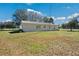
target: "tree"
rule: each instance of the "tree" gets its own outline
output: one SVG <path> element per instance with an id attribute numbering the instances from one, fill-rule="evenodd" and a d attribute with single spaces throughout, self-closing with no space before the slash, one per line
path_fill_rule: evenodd
<path id="1" fill-rule="evenodd" d="M 48 21 L 48 17 L 44 17 L 43 20 L 43 21 L 47 23 Z"/>
<path id="2" fill-rule="evenodd" d="M 62 28 L 64 29 L 68 29 L 69 27 L 68 23 L 64 23 L 63 25 L 62 23 Z"/>
<path id="3" fill-rule="evenodd" d="M 66 27 L 65 24 L 62 24 L 62 28 L 65 28 Z"/>
<path id="4" fill-rule="evenodd" d="M 5 22 L 5 25 L 4 23 L 5 28 L 15 28 L 14 22 Z"/>
<path id="5" fill-rule="evenodd" d="M 72 30 L 72 29 L 77 27 L 78 23 L 77 19 L 75 19 L 71 20 L 68 24 L 70 29 L 71 32 Z"/>
<path id="6" fill-rule="evenodd" d="M 3 29 L 4 29 L 5 26 L 3 24 L 1 25 L 0 26 L 1 31 Z"/>
<path id="7" fill-rule="evenodd" d="M 16 25 L 19 26 L 20 25 L 22 20 L 27 20 L 27 11 L 24 9 L 17 9 L 13 15 L 13 19 Z"/>
<path id="8" fill-rule="evenodd" d="M 50 23 L 54 24 L 54 20 L 51 16 L 48 21 Z"/>
<path id="9" fill-rule="evenodd" d="M 43 21 L 47 23 L 51 23 L 54 24 L 54 19 L 51 17 L 45 17 L 44 16 Z"/>

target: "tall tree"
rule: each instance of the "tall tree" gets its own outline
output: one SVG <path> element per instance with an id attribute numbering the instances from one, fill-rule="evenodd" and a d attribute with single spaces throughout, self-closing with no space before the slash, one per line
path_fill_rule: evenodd
<path id="1" fill-rule="evenodd" d="M 77 27 L 78 23 L 77 19 L 75 19 L 71 20 L 68 24 L 70 29 L 71 32 L 72 30 L 72 29 Z"/>
<path id="2" fill-rule="evenodd" d="M 50 23 L 54 24 L 54 20 L 51 16 L 48 21 Z"/>
<path id="3" fill-rule="evenodd" d="M 54 19 L 51 17 L 45 17 L 44 16 L 43 21 L 47 23 L 51 23 L 54 24 Z"/>
<path id="4" fill-rule="evenodd" d="M 27 20 L 27 10 L 23 9 L 17 9 L 13 15 L 13 19 L 15 23 L 15 24 L 19 26 L 20 25 L 22 20 Z"/>
<path id="5" fill-rule="evenodd" d="M 43 20 L 43 21 L 47 23 L 48 21 L 48 17 L 44 17 Z"/>

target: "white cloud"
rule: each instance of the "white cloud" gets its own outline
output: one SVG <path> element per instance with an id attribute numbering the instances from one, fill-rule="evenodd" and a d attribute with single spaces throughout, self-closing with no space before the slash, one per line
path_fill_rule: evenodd
<path id="1" fill-rule="evenodd" d="M 67 18 L 65 17 L 58 17 L 54 19 L 58 20 L 65 20 Z"/>
<path id="2" fill-rule="evenodd" d="M 73 17 L 78 17 L 79 15 L 79 13 L 75 13 L 74 15 L 73 13 Z"/>
<path id="3" fill-rule="evenodd" d="M 51 17 L 55 20 L 56 20 L 54 16 Z"/>
<path id="4" fill-rule="evenodd" d="M 56 17 L 52 16 L 53 19 Z"/>
<path id="5" fill-rule="evenodd" d="M 62 21 L 66 19 L 66 17 L 56 17 L 52 16 L 52 17 L 55 21 L 58 20 L 62 20 Z"/>
<path id="6" fill-rule="evenodd" d="M 65 23 L 68 23 L 70 21 L 65 21 Z"/>
<path id="7" fill-rule="evenodd" d="M 67 17 L 67 19 L 71 19 L 79 17 L 79 13 L 76 13 L 72 14 L 72 15 Z"/>
<path id="8" fill-rule="evenodd" d="M 73 16 L 68 16 L 67 19 L 73 19 Z"/>
<path id="9" fill-rule="evenodd" d="M 41 12 L 33 10 L 34 9 L 27 9 L 27 11 L 30 11 L 36 13 L 40 15 L 43 15 Z"/>
<path id="10" fill-rule="evenodd" d="M 33 11 L 35 10 L 29 9 L 26 10 L 29 11 Z"/>
<path id="11" fill-rule="evenodd" d="M 7 22 L 11 22 L 12 20 L 11 19 L 9 20 L 9 19 L 5 21 Z"/>

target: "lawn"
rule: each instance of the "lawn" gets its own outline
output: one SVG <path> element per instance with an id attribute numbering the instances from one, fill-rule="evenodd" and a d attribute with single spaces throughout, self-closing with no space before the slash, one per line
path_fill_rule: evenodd
<path id="1" fill-rule="evenodd" d="M 12 33 L 14 34 L 8 33 L 11 31 L 0 31 L 0 55 L 6 55 L 4 56 L 9 55 L 10 55 L 14 56 L 12 55 L 18 56 L 22 55 L 26 56 L 30 55 L 31 56 L 33 55 L 38 56 L 36 55 L 40 56 L 38 55 L 43 56 L 50 56 L 57 55 L 55 56 L 59 55 L 58 56 L 62 55 L 60 56 L 67 55 L 65 56 L 72 55 L 76 56 L 74 55 L 78 56 L 77 55 L 79 56 L 79 32 L 70 32 L 63 30 L 59 30 L 61 31 L 49 31 L 45 32 L 47 31 L 43 32 L 30 32 L 16 33 Z"/>

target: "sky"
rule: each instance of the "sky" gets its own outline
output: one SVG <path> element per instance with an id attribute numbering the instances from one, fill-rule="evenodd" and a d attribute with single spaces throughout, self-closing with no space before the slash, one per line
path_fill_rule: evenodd
<path id="1" fill-rule="evenodd" d="M 54 19 L 54 23 L 56 24 L 60 24 L 65 23 L 69 21 L 69 18 L 73 17 L 71 16 L 75 16 L 79 15 L 79 4 L 77 3 L 0 3 L 0 21 L 2 21 L 11 20 L 12 18 L 13 13 L 15 13 L 16 9 L 30 9 L 40 12 L 44 15 L 53 17 Z"/>

